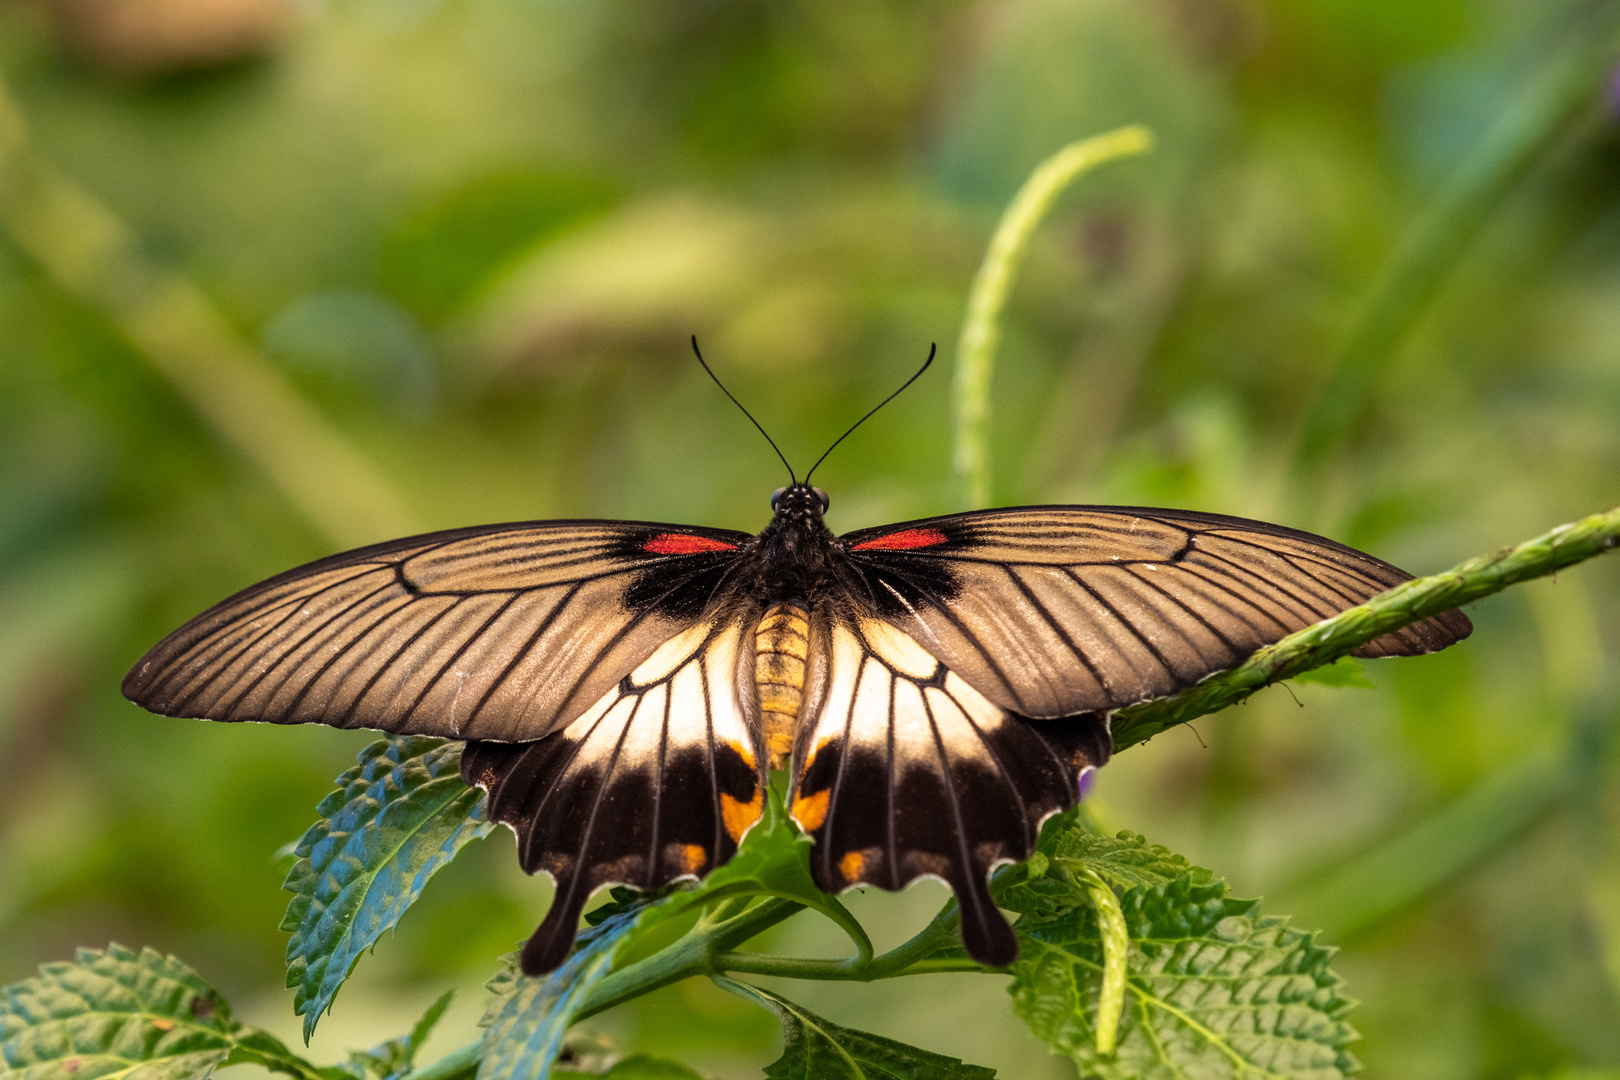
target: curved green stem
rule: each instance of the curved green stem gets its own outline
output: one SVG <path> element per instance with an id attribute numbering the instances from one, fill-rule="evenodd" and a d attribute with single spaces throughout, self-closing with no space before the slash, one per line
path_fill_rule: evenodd
<path id="1" fill-rule="evenodd" d="M 862 964 L 870 964 L 874 956 L 874 947 L 867 933 L 859 922 L 837 898 L 831 895 L 825 895 L 821 904 L 811 906 L 837 924 L 850 938 L 857 948 L 857 954 L 853 961 Z"/>
<path id="2" fill-rule="evenodd" d="M 1104 964 L 1099 993 L 1096 1023 L 1096 1044 L 1099 1054 L 1112 1055 L 1115 1049 L 1119 1024 L 1124 1006 L 1129 952 L 1129 933 L 1119 898 L 1101 877 L 1089 869 L 1082 869 L 1078 877 L 1097 912 Z"/>
<path id="3" fill-rule="evenodd" d="M 930 971 L 986 970 L 972 960 L 944 957 L 938 965 L 927 958 L 956 942 L 960 914 L 956 902 L 949 901 L 923 930 L 901 945 L 881 955 L 836 960 L 782 957 L 747 953 L 725 953 L 714 956 L 714 966 L 720 970 L 812 980 L 869 981 Z"/>
<path id="4" fill-rule="evenodd" d="M 955 382 L 956 446 L 954 463 L 967 509 L 986 506 L 990 499 L 990 467 L 988 450 L 989 394 L 995 354 L 1000 338 L 1001 315 L 1032 234 L 1062 191 L 1078 178 L 1107 162 L 1144 153 L 1152 147 L 1153 135 L 1141 125 L 1132 125 L 1069 144 L 1040 164 L 1007 206 L 972 284 L 958 344 Z"/>

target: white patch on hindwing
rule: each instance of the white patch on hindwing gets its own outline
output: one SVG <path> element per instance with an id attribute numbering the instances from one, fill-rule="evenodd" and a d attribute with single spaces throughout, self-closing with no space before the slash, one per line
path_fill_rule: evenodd
<path id="1" fill-rule="evenodd" d="M 717 628 L 711 623 L 698 624 L 669 640 L 561 733 L 565 739 L 584 742 L 571 767 L 606 766 L 621 732 L 624 737 L 616 765 L 620 768 L 656 769 L 661 741 L 667 738 L 666 753 L 685 746 L 707 751 L 711 738 L 736 750 L 752 768 L 754 763 L 753 740 L 742 708 L 735 677 L 742 637 L 742 625 L 733 623 Z"/>
<path id="2" fill-rule="evenodd" d="M 981 735 L 968 722 L 987 734 L 1004 723 L 1008 714 L 947 669 L 905 632 L 878 620 L 862 620 L 857 630 L 840 621 L 831 625 L 830 676 L 828 688 L 811 732 L 806 757 L 798 769 L 802 773 L 822 748 L 847 737 L 849 749 L 864 748 L 887 757 L 891 736 L 898 765 L 940 770 L 940 741 L 950 759 L 994 766 Z"/>

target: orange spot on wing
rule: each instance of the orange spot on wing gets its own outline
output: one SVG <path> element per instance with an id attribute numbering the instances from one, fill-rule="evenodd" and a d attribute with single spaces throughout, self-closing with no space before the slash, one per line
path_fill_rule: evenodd
<path id="1" fill-rule="evenodd" d="M 846 882 L 855 883 L 861 879 L 866 869 L 867 859 L 863 853 L 856 851 L 852 851 L 845 854 L 839 861 L 839 869 Z"/>
<path id="2" fill-rule="evenodd" d="M 830 788 L 809 795 L 796 798 L 791 809 L 791 816 L 804 832 L 811 832 L 820 827 L 825 819 L 830 797 Z"/>
<path id="3" fill-rule="evenodd" d="M 745 831 L 762 817 L 763 807 L 763 792 L 757 790 L 752 800 L 747 803 L 740 802 L 728 794 L 721 793 L 722 817 L 728 833 L 734 841 L 740 842 Z"/>
<path id="4" fill-rule="evenodd" d="M 739 741 L 725 740 L 725 744 L 745 762 L 748 768 L 753 769 L 757 768 L 757 761 L 752 751 Z"/>
<path id="5" fill-rule="evenodd" d="M 799 769 L 799 774 L 802 775 L 809 770 L 819 752 L 825 747 L 835 741 L 836 736 L 825 735 L 814 743 Z"/>
<path id="6" fill-rule="evenodd" d="M 681 866 L 684 873 L 697 874 L 702 871 L 707 862 L 707 853 L 702 846 L 694 844 L 682 845 L 680 853 Z"/>
<path id="7" fill-rule="evenodd" d="M 931 528 L 908 529 L 874 538 L 855 545 L 851 550 L 907 550 L 936 545 L 946 542 L 947 538 L 942 530 Z"/>
<path id="8" fill-rule="evenodd" d="M 655 554 L 680 555 L 706 552 L 735 550 L 736 545 L 706 537 L 687 534 L 665 533 L 651 538 L 642 545 L 643 550 Z"/>

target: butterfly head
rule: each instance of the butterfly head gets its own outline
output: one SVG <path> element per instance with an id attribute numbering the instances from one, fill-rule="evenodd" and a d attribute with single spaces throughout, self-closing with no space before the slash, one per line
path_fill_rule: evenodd
<path id="1" fill-rule="evenodd" d="M 803 483 L 795 483 L 789 487 L 779 488 L 771 496 L 771 507 L 778 520 L 793 520 L 820 519 L 829 506 L 829 497 L 822 489 Z"/>

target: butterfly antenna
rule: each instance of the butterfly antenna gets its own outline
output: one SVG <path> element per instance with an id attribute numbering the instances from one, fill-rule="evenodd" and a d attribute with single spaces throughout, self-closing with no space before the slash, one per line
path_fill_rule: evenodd
<path id="1" fill-rule="evenodd" d="M 911 385 L 930 367 L 935 358 L 938 344 L 931 344 L 930 351 L 923 365 L 903 384 L 853 425 L 830 446 L 816 462 L 806 476 L 804 483 L 808 484 L 811 476 L 833 450 L 868 419 Z"/>
<path id="2" fill-rule="evenodd" d="M 695 335 L 692 335 L 691 342 L 694 352 L 700 364 L 708 375 L 731 401 L 751 422 L 771 446 L 789 472 L 791 482 L 796 486 L 798 482 L 791 466 L 774 441 L 760 424 L 724 385 L 707 364 L 702 355 Z"/>

